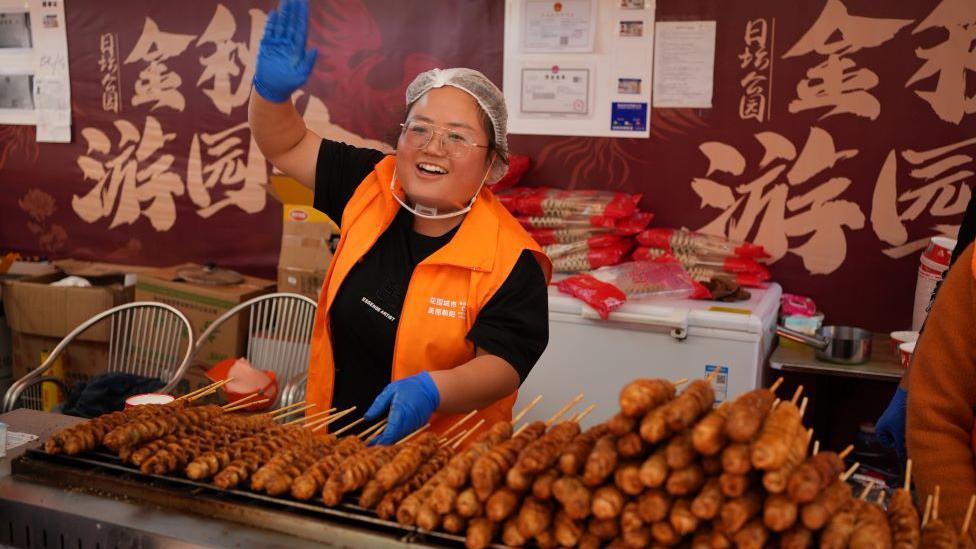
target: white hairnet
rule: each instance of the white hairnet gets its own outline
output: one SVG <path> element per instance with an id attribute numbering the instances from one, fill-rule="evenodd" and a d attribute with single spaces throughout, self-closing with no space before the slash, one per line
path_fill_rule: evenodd
<path id="1" fill-rule="evenodd" d="M 487 180 L 492 182 L 500 180 L 504 176 L 508 166 L 507 119 L 507 110 L 503 93 L 483 74 L 473 69 L 461 68 L 440 69 L 436 68 L 419 74 L 406 89 L 406 104 L 411 105 L 431 89 L 450 86 L 463 90 L 472 96 L 491 120 L 494 132 L 494 143 L 499 159 L 494 162 Z"/>

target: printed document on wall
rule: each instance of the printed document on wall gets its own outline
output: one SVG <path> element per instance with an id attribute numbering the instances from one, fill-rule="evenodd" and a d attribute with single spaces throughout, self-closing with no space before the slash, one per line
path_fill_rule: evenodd
<path id="1" fill-rule="evenodd" d="M 711 108 L 713 91 L 716 26 L 716 21 L 682 21 L 660 22 L 656 23 L 655 36 L 653 90 L 653 106 L 669 108 Z"/>

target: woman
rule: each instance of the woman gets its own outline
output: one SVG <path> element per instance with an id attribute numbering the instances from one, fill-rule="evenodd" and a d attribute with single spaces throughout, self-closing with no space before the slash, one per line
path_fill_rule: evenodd
<path id="1" fill-rule="evenodd" d="M 291 94 L 307 81 L 318 52 L 305 50 L 308 10 L 307 0 L 284 0 L 278 10 L 270 14 L 261 44 L 248 113 L 252 134 L 262 152 L 277 168 L 314 190 L 314 206 L 340 222 L 341 238 L 321 292 L 313 336 L 307 398 L 320 408 L 358 406 L 369 422 L 387 414 L 389 422 L 378 442 L 388 445 L 430 421 L 435 432 L 446 428 L 462 413 L 477 409 L 487 423 L 510 419 L 517 389 L 548 343 L 547 286 L 551 263 L 484 185 L 501 177 L 507 168 L 506 110 L 501 92 L 480 73 L 467 69 L 433 70 L 419 75 L 407 89 L 407 113 L 393 156 L 322 139 L 308 129 L 290 101 Z"/>

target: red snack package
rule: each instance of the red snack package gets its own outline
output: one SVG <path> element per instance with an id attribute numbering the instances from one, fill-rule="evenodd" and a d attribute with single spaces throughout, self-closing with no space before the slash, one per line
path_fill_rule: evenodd
<path id="1" fill-rule="evenodd" d="M 653 219 L 654 215 L 648 212 L 638 212 L 628 217 L 617 220 L 615 227 L 615 234 L 624 235 L 628 236 L 637 235 L 646 229 L 646 228 Z"/>
<path id="2" fill-rule="evenodd" d="M 627 298 L 623 292 L 611 284 L 600 281 L 588 274 L 579 274 L 568 277 L 556 284 L 559 291 L 577 298 L 583 301 L 595 309 L 603 319 L 607 319 L 610 313 L 625 303 Z"/>
<path id="3" fill-rule="evenodd" d="M 516 218 L 522 226 L 527 229 L 575 229 L 592 228 L 613 229 L 615 226 L 615 219 L 603 216 L 574 216 L 565 218 L 548 216 L 520 216 Z"/>

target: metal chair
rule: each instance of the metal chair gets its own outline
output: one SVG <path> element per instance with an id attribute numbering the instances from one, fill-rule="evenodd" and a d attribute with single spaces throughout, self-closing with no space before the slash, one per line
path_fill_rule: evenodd
<path id="1" fill-rule="evenodd" d="M 302 295 L 290 293 L 274 293 L 256 297 L 234 306 L 215 320 L 199 337 L 194 348 L 193 357 L 198 354 L 213 332 L 219 329 L 224 322 L 238 314 L 247 314 L 248 320 L 247 347 L 245 357 L 256 369 L 275 372 L 279 387 L 277 401 L 274 406 L 286 406 L 304 399 L 305 381 L 310 358 L 311 338 L 317 304 L 314 300 Z"/>
<path id="2" fill-rule="evenodd" d="M 67 385 L 56 377 L 45 375 L 68 345 L 89 329 L 98 329 L 100 323 L 106 322 L 108 343 L 108 363 L 105 372 L 122 372 L 156 378 L 166 383 L 161 392 L 170 392 L 183 375 L 189 365 L 193 348 L 193 329 L 185 315 L 173 307 L 162 303 L 150 302 L 134 302 L 109 309 L 94 316 L 76 327 L 57 344 L 43 364 L 15 382 L 4 395 L 2 406 L 4 412 L 23 407 L 42 410 L 41 386 L 45 383 L 50 383 L 60 388 L 67 394 Z M 83 381 L 87 376 L 75 376 Z"/>

